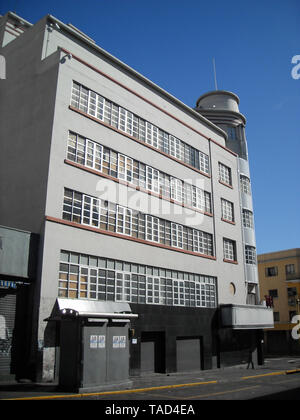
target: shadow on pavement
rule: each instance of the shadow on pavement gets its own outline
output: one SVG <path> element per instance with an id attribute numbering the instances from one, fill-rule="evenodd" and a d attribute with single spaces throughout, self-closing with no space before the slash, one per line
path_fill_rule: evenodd
<path id="1" fill-rule="evenodd" d="M 0 395 L 1 397 L 1 393 L 28 392 L 49 393 L 58 391 L 58 386 L 54 384 L 47 384 L 25 383 L 13 383 L 11 384 L 6 384 L 0 385 Z"/>
<path id="2" fill-rule="evenodd" d="M 286 400 L 284 401 L 290 400 L 294 400 L 299 401 L 300 397 L 300 387 L 298 387 L 298 388 L 286 390 L 287 391 L 283 391 L 272 394 L 267 395 L 250 399 L 256 401 L 263 400 Z"/>

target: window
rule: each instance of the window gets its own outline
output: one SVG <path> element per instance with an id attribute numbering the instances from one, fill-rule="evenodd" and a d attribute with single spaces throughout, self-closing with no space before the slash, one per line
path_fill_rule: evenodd
<path id="1" fill-rule="evenodd" d="M 87 113 L 88 109 L 89 90 L 81 85 L 75 82 L 73 82 L 72 92 L 71 99 L 71 105 L 86 113 Z"/>
<path id="2" fill-rule="evenodd" d="M 207 255 L 213 256 L 214 252 L 213 251 L 213 244 L 212 235 L 208 233 L 200 231 L 194 229 L 193 232 L 193 250 L 202 254 Z"/>
<path id="3" fill-rule="evenodd" d="M 244 209 L 242 210 L 243 226 L 249 228 L 254 228 L 253 215 L 253 214 L 250 210 Z"/>
<path id="4" fill-rule="evenodd" d="M 265 274 L 267 277 L 276 276 L 278 275 L 278 267 L 276 266 L 272 267 L 266 267 L 265 272 Z"/>
<path id="5" fill-rule="evenodd" d="M 198 307 L 216 307 L 217 303 L 216 296 L 216 278 L 204 275 L 167 270 L 163 268 L 146 266 L 98 257 L 74 253 L 67 251 L 61 251 L 59 270 L 58 297 L 100 300 L 148 304 L 175 305 Z"/>
<path id="6" fill-rule="evenodd" d="M 117 233 L 123 234 L 131 236 L 132 232 L 132 210 L 125 208 L 121 206 L 117 206 Z"/>
<path id="7" fill-rule="evenodd" d="M 224 260 L 232 261 L 236 261 L 236 245 L 235 241 L 228 239 L 224 238 L 223 241 L 223 250 Z"/>
<path id="8" fill-rule="evenodd" d="M 207 174 L 209 174 L 210 171 L 209 166 L 209 156 L 204 153 L 200 151 L 199 150 L 198 154 L 196 150 L 196 157 L 199 156 L 199 168 L 197 164 L 197 160 L 196 158 L 196 162 L 195 166 L 203 172 Z"/>
<path id="9" fill-rule="evenodd" d="M 247 177 L 243 175 L 241 175 L 240 178 L 240 187 L 242 192 L 247 194 L 250 195 L 251 195 L 251 190 L 250 179 Z"/>
<path id="10" fill-rule="evenodd" d="M 293 264 L 287 264 L 289 265 L 285 265 L 285 270 L 286 274 L 294 274 L 295 272 L 295 265 Z"/>
<path id="11" fill-rule="evenodd" d="M 246 245 L 245 248 L 245 260 L 246 264 L 250 264 L 255 265 L 256 263 L 256 249 L 255 247 Z"/>
<path id="12" fill-rule="evenodd" d="M 209 233 L 194 229 L 150 215 L 146 215 L 140 212 L 103 200 L 84 194 L 79 193 L 66 188 L 64 193 L 63 214 L 63 219 L 73 222 L 95 227 L 104 230 L 130 236 L 136 238 L 159 243 L 173 247 L 191 251 L 205 255 L 214 256 L 213 243 L 213 235 Z"/>
<path id="13" fill-rule="evenodd" d="M 86 195 L 83 195 L 83 212 L 82 223 L 85 224 L 96 227 L 99 227 L 100 223 L 100 200 Z"/>
<path id="14" fill-rule="evenodd" d="M 237 127 L 230 126 L 226 126 L 226 131 L 228 135 L 228 138 L 232 140 L 236 140 L 237 139 L 236 128 Z"/>
<path id="15" fill-rule="evenodd" d="M 173 199 L 190 207 L 193 207 L 203 212 L 211 213 L 211 195 L 210 193 L 190 184 L 186 183 L 179 179 L 170 176 L 120 153 L 118 153 L 91 140 L 83 137 L 73 132 L 69 132 L 68 136 L 67 159 L 98 171 L 141 187 L 157 193 L 164 197 Z"/>
<path id="16" fill-rule="evenodd" d="M 192 206 L 204 212 L 211 213 L 211 195 L 210 193 L 199 188 L 191 185 L 192 189 L 191 194 Z"/>
<path id="17" fill-rule="evenodd" d="M 159 171 L 149 166 L 146 166 L 146 181 L 147 189 L 154 192 L 159 193 Z"/>
<path id="18" fill-rule="evenodd" d="M 170 198 L 171 194 L 171 187 L 170 183 L 171 181 L 171 177 L 165 173 L 159 172 L 159 194 L 163 196 L 163 197 Z"/>
<path id="19" fill-rule="evenodd" d="M 269 296 L 271 296 L 273 298 L 278 298 L 278 291 L 277 289 L 273 289 L 268 291 Z"/>
<path id="20" fill-rule="evenodd" d="M 297 300 L 297 288 L 295 287 L 289 287 L 288 289 L 287 287 L 288 304 L 290 306 L 296 306 Z"/>
<path id="21" fill-rule="evenodd" d="M 182 203 L 183 199 L 183 182 L 180 180 L 176 178 L 171 178 L 171 197 L 172 199 L 181 203 Z"/>
<path id="22" fill-rule="evenodd" d="M 188 250 L 193 250 L 193 228 L 183 227 L 183 249 Z"/>
<path id="23" fill-rule="evenodd" d="M 219 180 L 224 183 L 228 185 L 232 186 L 231 169 L 225 165 L 219 162 Z"/>
<path id="24" fill-rule="evenodd" d="M 149 216 L 151 215 L 146 215 L 146 240 L 147 240 L 155 242 L 159 242 L 159 220 L 157 217 Z"/>
<path id="25" fill-rule="evenodd" d="M 128 110 L 112 102 L 93 91 L 73 81 L 71 96 L 71 105 L 85 113 L 89 114 L 105 123 L 122 131 L 130 136 L 140 140 L 165 153 L 207 174 L 210 172 L 209 163 L 209 156 L 168 133 L 149 122 L 144 120 Z"/>
<path id="26" fill-rule="evenodd" d="M 133 160 L 130 158 L 119 153 L 118 158 L 118 178 L 126 181 L 132 183 L 133 181 Z"/>
<path id="27" fill-rule="evenodd" d="M 158 128 L 152 124 L 146 121 L 146 142 L 155 148 L 158 148 Z"/>
<path id="28" fill-rule="evenodd" d="M 68 189 L 65 189 L 64 195 L 63 212 L 63 219 L 66 220 L 78 223 L 81 223 L 82 207 L 82 194 L 76 192 Z"/>
<path id="29" fill-rule="evenodd" d="M 159 130 L 159 137 L 158 148 L 162 151 L 167 154 L 169 154 L 169 135 L 165 132 L 163 130 Z"/>
<path id="30" fill-rule="evenodd" d="M 183 248 L 183 227 L 180 225 L 173 223 L 171 223 L 171 243 L 173 247 Z"/>
<path id="31" fill-rule="evenodd" d="M 234 207 L 233 203 L 227 200 L 223 199 L 221 199 L 222 218 L 223 219 L 227 221 L 234 222 Z"/>

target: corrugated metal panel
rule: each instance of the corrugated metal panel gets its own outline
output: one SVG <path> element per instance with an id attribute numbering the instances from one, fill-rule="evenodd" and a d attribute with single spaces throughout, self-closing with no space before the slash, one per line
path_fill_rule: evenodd
<path id="1" fill-rule="evenodd" d="M 4 377 L 6 377 L 12 373 L 12 344 L 13 334 L 15 326 L 16 302 L 16 293 L 5 293 L 0 291 L 0 380 Z"/>

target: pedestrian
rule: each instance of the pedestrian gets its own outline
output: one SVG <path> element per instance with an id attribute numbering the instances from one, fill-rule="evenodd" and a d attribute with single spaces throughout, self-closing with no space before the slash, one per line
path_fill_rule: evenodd
<path id="1" fill-rule="evenodd" d="M 248 370 L 251 363 L 252 369 L 254 369 L 254 365 L 252 357 L 252 350 L 250 347 L 248 355 L 248 363 L 247 368 Z"/>

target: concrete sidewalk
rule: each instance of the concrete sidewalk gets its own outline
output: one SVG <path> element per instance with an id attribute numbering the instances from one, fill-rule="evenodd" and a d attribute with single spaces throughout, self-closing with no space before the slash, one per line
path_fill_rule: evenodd
<path id="1" fill-rule="evenodd" d="M 163 374 L 150 374 L 139 377 L 130 377 L 131 385 L 122 387 L 118 386 L 108 389 L 101 390 L 89 393 L 83 393 L 86 395 L 108 395 L 111 399 L 112 394 L 122 394 L 131 393 L 157 389 L 176 388 L 194 386 L 206 383 L 216 383 L 233 382 L 250 377 L 274 375 L 287 375 L 296 373 L 300 375 L 300 357 L 290 357 L 285 357 L 267 358 L 263 366 L 255 366 L 255 369 L 247 369 L 247 364 L 219 369 L 191 372 Z M 67 397 L 74 395 L 78 396 L 81 394 L 75 394 L 71 392 L 61 392 L 56 384 L 42 383 L 19 383 L 15 382 L 3 383 L 0 382 L 0 400 L 11 399 L 44 399 L 57 399 Z"/>

